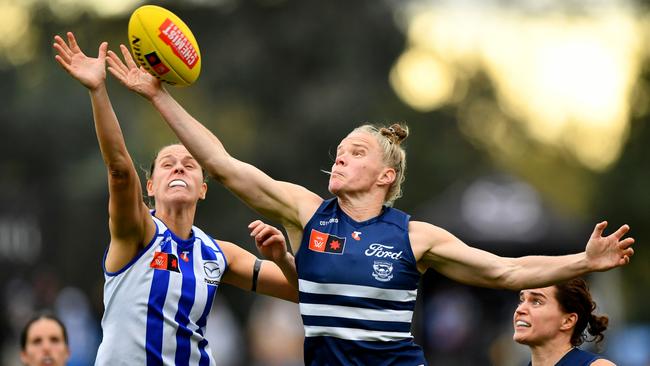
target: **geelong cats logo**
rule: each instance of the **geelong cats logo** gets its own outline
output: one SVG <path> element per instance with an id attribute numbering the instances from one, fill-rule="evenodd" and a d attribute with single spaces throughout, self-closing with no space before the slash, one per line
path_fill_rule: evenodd
<path id="1" fill-rule="evenodd" d="M 373 267 L 373 271 L 372 276 L 377 280 L 382 282 L 386 282 L 392 279 L 393 277 L 392 273 L 393 269 L 393 264 L 389 262 L 383 261 L 374 261 Z"/>

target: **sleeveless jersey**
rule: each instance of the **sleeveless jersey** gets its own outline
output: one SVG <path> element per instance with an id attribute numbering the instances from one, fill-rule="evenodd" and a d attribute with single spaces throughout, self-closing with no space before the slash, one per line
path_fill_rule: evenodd
<path id="1" fill-rule="evenodd" d="M 557 362 L 555 366 L 588 366 L 592 364 L 596 360 L 602 358 L 598 355 L 593 353 L 576 348 L 573 348 Z M 529 366 L 533 365 L 529 362 Z"/>
<path id="2" fill-rule="evenodd" d="M 121 270 L 113 273 L 107 272 L 105 267 L 106 253 L 103 262 L 105 276 L 104 297 L 105 311 L 102 320 L 103 339 L 98 350 L 95 366 L 141 365 L 146 366 L 161 365 L 214 365 L 214 360 L 204 335 L 206 322 L 216 291 L 227 265 L 225 257 L 215 240 L 196 227 L 192 227 L 192 237 L 187 240 L 182 240 L 169 230 L 162 221 L 155 217 L 151 212 L 157 231 L 151 242 Z"/>
<path id="3" fill-rule="evenodd" d="M 305 227 L 300 248 L 295 258 L 299 281 L 299 295 L 300 309 L 305 331 L 304 356 L 306 365 L 406 365 L 413 366 L 426 364 L 422 349 L 414 343 L 410 331 L 420 276 L 408 236 L 409 215 L 393 208 L 385 207 L 379 216 L 363 222 L 356 222 L 341 210 L 335 198 L 323 202 Z"/>

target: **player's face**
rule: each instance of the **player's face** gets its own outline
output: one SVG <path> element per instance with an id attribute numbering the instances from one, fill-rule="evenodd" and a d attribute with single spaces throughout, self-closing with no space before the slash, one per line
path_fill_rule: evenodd
<path id="1" fill-rule="evenodd" d="M 28 366 L 41 366 L 45 365 L 52 366 L 64 366 L 69 357 L 69 350 L 66 344 L 61 326 L 54 320 L 44 318 L 35 321 L 30 327 L 27 334 L 26 345 L 20 356 L 23 363 Z"/>
<path id="2" fill-rule="evenodd" d="M 513 340 L 521 344 L 532 346 L 541 345 L 558 336 L 562 328 L 566 328 L 568 315 L 561 310 L 560 306 L 555 297 L 556 288 L 552 286 L 543 288 L 521 290 L 519 297 L 519 304 L 514 313 L 513 322 L 514 329 Z"/>
<path id="3" fill-rule="evenodd" d="M 345 138 L 341 142 L 337 148 L 336 158 L 331 170 L 328 189 L 332 193 L 336 195 L 343 193 L 356 193 L 369 191 L 376 185 L 380 177 L 387 168 L 383 162 L 382 153 L 380 146 L 375 137 L 369 133 L 356 131 L 351 133 Z"/>
<path id="4" fill-rule="evenodd" d="M 204 199 L 207 189 L 207 185 L 203 180 L 203 174 L 200 166 L 183 145 L 176 144 L 163 148 L 159 153 L 155 162 L 155 167 L 151 178 L 147 183 L 147 190 L 149 195 L 155 197 L 156 207 L 159 207 L 159 203 L 195 203 L 200 199 Z"/>

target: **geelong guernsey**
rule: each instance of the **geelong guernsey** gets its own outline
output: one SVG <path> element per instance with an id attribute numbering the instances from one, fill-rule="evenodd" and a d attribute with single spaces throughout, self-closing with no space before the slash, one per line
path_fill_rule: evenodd
<path id="1" fill-rule="evenodd" d="M 305 227 L 300 248 L 295 258 L 299 280 L 299 295 L 300 309 L 305 331 L 304 356 L 306 365 L 408 365 L 413 366 L 426 364 L 422 349 L 413 343 L 410 331 L 420 276 L 408 237 L 408 215 L 394 208 L 385 207 L 379 216 L 363 222 L 355 222 L 341 210 L 335 198 L 323 202 Z"/>
<path id="2" fill-rule="evenodd" d="M 603 358 L 598 355 L 594 353 L 582 350 L 577 348 L 574 348 L 566 354 L 554 366 L 588 366 L 598 359 Z M 533 363 L 529 363 L 530 366 Z"/>
<path id="3" fill-rule="evenodd" d="M 105 269 L 104 304 L 105 310 L 102 321 L 103 339 L 97 354 L 95 366 L 140 365 L 214 365 L 214 360 L 204 335 L 206 322 L 216 291 L 227 265 L 225 257 L 215 240 L 196 227 L 192 227 L 192 237 L 187 240 L 180 239 L 166 227 L 164 223 L 151 213 L 158 230 L 151 242 L 132 260 L 118 272 L 110 273 Z"/>

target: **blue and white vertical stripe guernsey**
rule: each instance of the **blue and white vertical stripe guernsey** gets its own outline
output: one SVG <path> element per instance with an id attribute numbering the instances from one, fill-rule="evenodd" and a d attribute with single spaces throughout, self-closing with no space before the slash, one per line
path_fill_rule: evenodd
<path id="1" fill-rule="evenodd" d="M 227 265 L 225 256 L 215 241 L 198 228 L 192 227 L 193 236 L 187 240 L 180 239 L 166 227 L 164 223 L 151 214 L 157 227 L 156 236 L 137 256 L 118 272 L 110 273 L 105 270 L 104 303 L 105 311 L 102 321 L 103 339 L 98 351 L 95 366 L 137 365 L 188 365 L 211 366 L 215 364 L 207 341 L 204 337 L 207 318 L 218 286 Z"/>
<path id="2" fill-rule="evenodd" d="M 300 309 L 306 335 L 304 354 L 306 365 L 407 365 L 414 366 L 427 364 L 422 349 L 414 343 L 410 332 L 420 276 L 408 236 L 409 215 L 393 208 L 385 207 L 379 216 L 363 222 L 355 222 L 341 210 L 336 199 L 325 200 L 305 227 L 300 248 L 296 256 L 296 263 L 299 280 L 299 292 Z"/>

